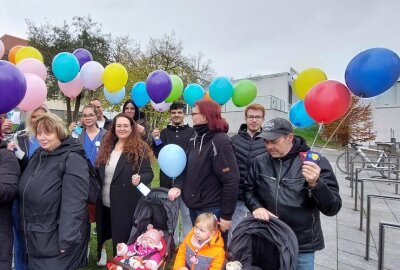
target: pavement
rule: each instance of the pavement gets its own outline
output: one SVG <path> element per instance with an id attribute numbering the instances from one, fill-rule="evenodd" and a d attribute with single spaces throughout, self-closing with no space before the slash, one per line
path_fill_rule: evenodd
<path id="1" fill-rule="evenodd" d="M 345 178 L 347 175 L 342 173 L 336 169 L 336 158 L 341 152 L 331 149 L 324 149 L 322 155 L 328 158 L 336 174 L 340 188 L 340 193 L 342 200 L 342 208 L 336 216 L 332 217 L 327 217 L 321 214 L 322 225 L 325 241 L 325 249 L 316 253 L 315 266 L 316 270 L 337 269 L 343 270 L 352 269 L 378 269 L 378 255 L 379 237 L 378 230 L 380 221 L 400 223 L 400 200 L 387 200 L 376 198 L 372 200 L 371 209 L 371 226 L 370 257 L 368 261 L 365 259 L 366 239 L 366 195 L 364 197 L 364 206 L 362 210 L 363 216 L 363 230 L 360 232 L 360 188 L 357 195 L 358 203 L 358 211 L 354 210 L 355 198 L 351 196 L 351 192 L 350 181 Z M 400 230 L 392 229 L 385 229 L 384 269 L 400 269 Z M 400 197 L 400 194 L 395 194 L 395 185 L 391 183 L 365 182 L 365 194 L 377 194 Z M 381 175 L 375 172 L 362 172 L 360 177 L 365 178 L 369 178 Z"/>

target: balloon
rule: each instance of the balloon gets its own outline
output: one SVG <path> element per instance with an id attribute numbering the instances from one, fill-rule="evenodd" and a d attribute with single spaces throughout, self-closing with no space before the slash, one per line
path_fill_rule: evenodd
<path id="1" fill-rule="evenodd" d="M 66 52 L 61 52 L 54 57 L 52 63 L 52 69 L 53 73 L 57 80 L 63 83 L 66 83 L 71 81 L 78 75 L 80 67 L 77 59 L 73 54 Z"/>
<path id="2" fill-rule="evenodd" d="M 122 64 L 118 63 L 113 63 L 108 65 L 107 65 L 103 73 L 102 78 L 104 85 L 110 93 L 118 92 L 119 91 L 124 87 L 127 82 L 128 78 L 128 74 L 126 69 Z"/>
<path id="3" fill-rule="evenodd" d="M 204 96 L 204 89 L 198 84 L 193 83 L 188 85 L 187 85 L 184 91 L 183 95 L 185 102 L 189 104 L 192 108 L 193 107 L 195 106 L 195 102 L 202 99 Z"/>
<path id="4" fill-rule="evenodd" d="M 293 104 L 289 112 L 289 118 L 290 120 L 293 125 L 299 128 L 305 128 L 310 126 L 314 124 L 315 122 L 308 114 L 306 110 L 304 105 L 304 101 L 300 100 Z"/>
<path id="5" fill-rule="evenodd" d="M 83 48 L 79 48 L 79 49 L 74 50 L 73 54 L 78 60 L 81 69 L 85 63 L 86 63 L 93 60 L 93 58 L 91 54 L 88 50 Z"/>
<path id="6" fill-rule="evenodd" d="M 160 103 L 166 99 L 169 95 L 171 93 L 172 87 L 171 79 L 169 75 L 164 71 L 160 70 L 156 70 L 152 72 L 151 72 L 147 78 L 146 81 L 146 86 L 147 92 L 151 100 L 155 102 L 156 103 Z"/>
<path id="7" fill-rule="evenodd" d="M 179 76 L 175 75 L 170 75 L 171 82 L 172 84 L 172 88 L 171 92 L 167 98 L 164 100 L 167 102 L 172 102 L 176 100 L 182 95 L 183 87 L 183 82 L 181 78 Z"/>
<path id="8" fill-rule="evenodd" d="M 24 97 L 20 103 L 19 102 L 18 108 L 23 111 L 32 111 L 42 105 L 46 99 L 47 95 L 47 87 L 44 81 L 38 76 L 34 74 L 27 73 L 23 75 L 25 75 L 27 87 L 26 89 L 26 93 Z"/>
<path id="9" fill-rule="evenodd" d="M 15 63 L 18 63 L 24 59 L 29 58 L 33 58 L 37 59 L 42 62 L 44 62 L 44 60 L 42 55 L 36 48 L 29 46 L 27 46 L 20 49 L 16 52 L 15 59 Z"/>
<path id="10" fill-rule="evenodd" d="M 95 61 L 90 61 L 86 63 L 81 67 L 80 76 L 84 87 L 90 90 L 94 90 L 98 88 L 103 84 L 102 79 L 102 75 L 104 71 L 104 67 L 99 63 Z"/>
<path id="11" fill-rule="evenodd" d="M 2 59 L 5 51 L 4 43 L 0 40 L 0 59 Z"/>
<path id="12" fill-rule="evenodd" d="M 306 96 L 313 86 L 322 81 L 328 80 L 327 79 L 327 77 L 325 73 L 321 69 L 315 68 L 310 68 L 301 72 L 297 77 L 292 83 L 294 93 L 301 99 L 303 100 Z"/>
<path id="13" fill-rule="evenodd" d="M 348 110 L 351 104 L 351 96 L 350 92 L 347 87 L 343 84 L 337 81 L 331 80 L 327 80 L 319 83 L 312 88 L 307 95 L 304 101 L 305 108 L 307 112 L 316 122 L 321 123 L 329 123 L 334 121 L 338 119 L 345 114 Z"/>
<path id="14" fill-rule="evenodd" d="M 367 98 L 376 96 L 388 90 L 398 79 L 400 75 L 400 58 L 396 53 L 388 49 L 382 48 L 373 48 L 364 51 L 358 54 L 351 60 L 346 69 L 345 74 L 345 80 L 347 85 L 351 92 L 360 97 Z"/>
<path id="15" fill-rule="evenodd" d="M 159 153 L 158 160 L 160 168 L 167 176 L 171 178 L 175 178 L 179 176 L 183 171 L 186 165 L 187 159 L 185 152 L 181 147 L 175 144 L 168 144 L 163 147 Z"/>
<path id="16" fill-rule="evenodd" d="M 15 60 L 16 54 L 20 49 L 24 47 L 25 46 L 18 45 L 13 47 L 12 47 L 8 54 L 8 58 L 11 63 L 15 64 Z"/>
<path id="17" fill-rule="evenodd" d="M 16 107 L 20 103 L 24 97 L 26 93 L 26 80 L 24 74 L 14 65 L 7 61 L 0 60 L 0 114 L 6 113 L 10 111 Z"/>
<path id="18" fill-rule="evenodd" d="M 160 103 L 157 104 L 152 101 L 151 100 L 151 105 L 154 109 L 155 110 L 161 112 L 163 112 L 169 110 L 169 109 L 172 104 L 172 102 L 170 103 L 168 103 L 164 101 Z"/>
<path id="19" fill-rule="evenodd" d="M 250 80 L 240 80 L 239 82 L 235 84 L 234 88 L 234 92 L 232 97 L 232 101 L 235 106 L 240 107 L 246 106 L 248 105 L 256 98 L 257 94 L 257 87 L 255 83 Z"/>
<path id="20" fill-rule="evenodd" d="M 118 91 L 110 93 L 104 86 L 103 92 L 106 98 L 111 104 L 116 105 L 120 103 L 121 103 L 122 100 L 124 100 L 126 91 L 124 87 Z"/>
<path id="21" fill-rule="evenodd" d="M 45 65 L 40 61 L 38 59 L 32 58 L 26 58 L 21 61 L 16 65 L 19 70 L 24 73 L 30 73 L 34 74 L 38 76 L 44 81 L 46 80 L 47 76 L 47 69 Z"/>
<path id="22" fill-rule="evenodd" d="M 211 98 L 216 102 L 221 105 L 225 104 L 232 96 L 233 94 L 233 86 L 229 79 L 225 77 L 218 77 L 213 79 L 209 87 L 209 91 L 208 91 Z"/>
<path id="23" fill-rule="evenodd" d="M 58 85 L 60 89 L 63 93 L 66 96 L 70 98 L 74 98 L 78 96 L 81 92 L 83 88 L 83 82 L 82 82 L 80 74 L 78 74 L 73 80 L 67 83 L 58 82 Z"/>
<path id="24" fill-rule="evenodd" d="M 150 98 L 147 93 L 146 86 L 145 82 L 138 82 L 132 87 L 131 92 L 131 98 L 134 103 L 139 107 L 142 107 L 146 105 L 150 100 Z"/>

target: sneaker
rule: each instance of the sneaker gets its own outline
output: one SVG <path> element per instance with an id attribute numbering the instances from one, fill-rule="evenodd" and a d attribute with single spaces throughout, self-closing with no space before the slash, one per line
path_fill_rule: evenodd
<path id="1" fill-rule="evenodd" d="M 107 256 L 106 251 L 107 250 L 103 249 L 101 251 L 101 257 L 99 261 L 97 263 L 98 266 L 106 266 L 107 260 Z"/>
<path id="2" fill-rule="evenodd" d="M 90 251 L 90 245 L 88 245 L 87 256 L 87 260 L 89 263 Z"/>
<path id="3" fill-rule="evenodd" d="M 93 230 L 93 235 L 97 235 L 97 228 L 96 226 Z"/>

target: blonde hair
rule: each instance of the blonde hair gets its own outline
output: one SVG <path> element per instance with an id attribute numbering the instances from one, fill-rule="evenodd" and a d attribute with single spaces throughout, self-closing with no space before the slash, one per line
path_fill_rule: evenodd
<path id="1" fill-rule="evenodd" d="M 38 128 L 40 128 L 45 131 L 53 133 L 53 132 L 57 134 L 58 139 L 63 140 L 67 137 L 67 132 L 63 122 L 61 118 L 54 114 L 44 114 L 38 118 L 33 125 L 34 131 L 34 135 L 37 136 L 37 132 Z"/>
<path id="2" fill-rule="evenodd" d="M 194 224 L 203 223 L 205 224 L 207 228 L 211 231 L 217 231 L 218 229 L 218 222 L 216 216 L 212 213 L 201 213 L 196 219 Z"/>
<path id="3" fill-rule="evenodd" d="M 35 134 L 35 130 L 31 122 L 32 116 L 33 114 L 39 110 L 42 110 L 46 112 L 44 113 L 49 113 L 49 111 L 48 107 L 44 104 L 30 112 L 27 113 L 25 123 L 25 127 L 24 131 L 28 133 L 29 134 Z"/>

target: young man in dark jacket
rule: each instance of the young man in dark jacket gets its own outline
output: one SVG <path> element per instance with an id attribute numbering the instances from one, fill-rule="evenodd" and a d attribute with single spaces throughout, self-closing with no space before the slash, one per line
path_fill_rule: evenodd
<path id="1" fill-rule="evenodd" d="M 261 132 L 261 128 L 265 117 L 265 108 L 260 104 L 251 104 L 245 108 L 245 123 L 240 126 L 238 133 L 231 138 L 234 145 L 236 158 L 240 173 L 239 196 L 234 213 L 232 217 L 232 226 L 229 232 L 229 238 L 231 240 L 232 232 L 240 221 L 248 215 L 249 211 L 245 205 L 243 193 L 244 191 L 244 181 L 248 176 L 248 172 L 250 169 L 255 157 L 266 152 L 266 149 L 263 138 L 257 137 Z"/>
<path id="2" fill-rule="evenodd" d="M 175 144 L 180 146 L 186 153 L 190 139 L 194 133 L 194 129 L 186 124 L 184 123 L 185 107 L 182 103 L 174 102 L 169 109 L 171 122 L 161 131 L 157 128 L 153 130 L 152 135 L 153 141 L 152 145 L 156 158 L 163 147 L 164 146 L 170 144 Z M 176 244 L 180 242 L 192 228 L 192 224 L 190 218 L 189 210 L 186 206 L 181 197 L 179 199 L 179 203 L 182 220 L 182 237 L 179 237 L 179 231 L 178 224 L 175 232 L 174 239 Z M 172 179 L 166 175 L 160 169 L 160 187 L 164 187 L 170 189 L 172 186 Z"/>
<path id="3" fill-rule="evenodd" d="M 245 183 L 245 201 L 247 206 L 256 218 L 267 220 L 271 217 L 278 217 L 292 228 L 298 239 L 300 253 L 297 264 L 297 270 L 308 269 L 313 269 L 314 263 L 314 252 L 325 248 L 320 219 L 320 212 L 328 216 L 335 216 L 341 208 L 341 201 L 337 180 L 327 159 L 323 157 L 317 158 L 312 161 L 303 161 L 304 155 L 309 149 L 304 139 L 293 134 L 292 126 L 289 121 L 281 118 L 275 118 L 265 124 L 259 137 L 265 141 L 267 153 L 256 157 Z"/>

